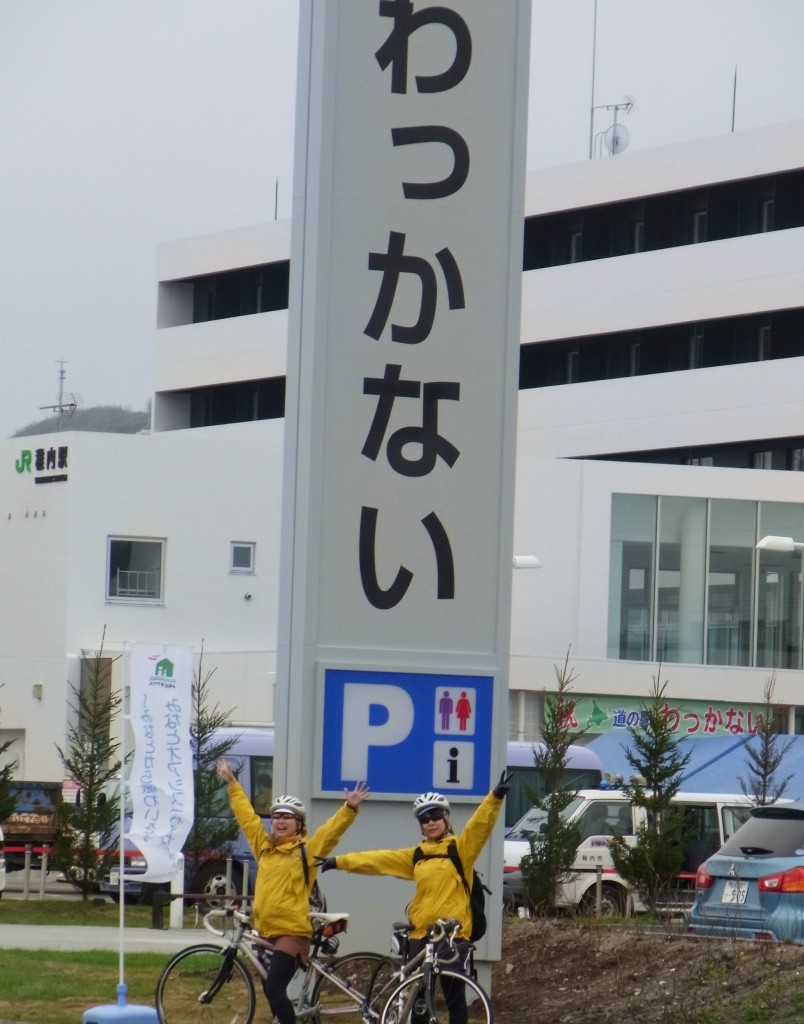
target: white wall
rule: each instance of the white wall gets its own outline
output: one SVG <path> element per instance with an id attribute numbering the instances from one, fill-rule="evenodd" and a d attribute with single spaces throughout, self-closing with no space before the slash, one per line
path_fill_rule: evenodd
<path id="1" fill-rule="evenodd" d="M 0 518 L 2 561 L 15 585 L 2 589 L 0 623 L 0 729 L 25 729 L 25 758 L 27 777 L 60 778 L 62 773 L 53 743 L 63 743 L 70 681 L 77 682 L 81 650 L 97 650 L 106 627 L 106 651 L 116 654 L 126 641 L 187 643 L 205 649 L 204 670 L 216 669 L 211 685 L 215 700 L 239 720 L 272 722 L 276 642 L 280 492 L 283 424 L 279 421 L 145 436 L 67 433 L 23 440 L 31 447 L 55 443 L 69 445 L 69 481 L 36 486 L 31 479 L 19 478 L 12 466 L 21 440 L 3 441 L 6 505 Z M 167 539 L 163 606 L 105 600 L 107 536 L 111 535 Z M 230 541 L 256 541 L 256 571 L 253 576 L 229 573 Z M 43 683 L 41 702 L 31 697 L 33 682 Z"/>
<path id="2" fill-rule="evenodd" d="M 154 385 L 157 392 L 282 376 L 286 371 L 288 310 L 276 311 L 163 328 L 158 333 L 155 354 Z"/>

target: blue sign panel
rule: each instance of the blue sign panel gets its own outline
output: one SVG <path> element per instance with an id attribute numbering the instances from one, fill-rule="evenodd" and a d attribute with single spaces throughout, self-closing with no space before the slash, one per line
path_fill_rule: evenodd
<path id="1" fill-rule="evenodd" d="M 490 788 L 493 676 L 326 669 L 324 678 L 323 751 L 321 790 L 339 792 L 364 779 L 375 793 L 408 794 L 433 790 L 470 796 L 484 796 Z"/>

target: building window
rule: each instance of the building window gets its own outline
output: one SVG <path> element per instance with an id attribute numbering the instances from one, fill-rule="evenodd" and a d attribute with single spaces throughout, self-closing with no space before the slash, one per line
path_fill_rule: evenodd
<path id="1" fill-rule="evenodd" d="M 572 231 L 570 235 L 569 256 L 570 254 L 569 263 L 577 263 L 582 261 L 582 256 L 583 234 L 581 231 Z"/>
<path id="2" fill-rule="evenodd" d="M 566 370 L 565 374 L 566 384 L 577 383 L 579 379 L 579 351 L 577 348 L 569 350 L 566 354 L 565 366 Z"/>
<path id="3" fill-rule="evenodd" d="M 801 670 L 804 665 L 804 577 L 801 551 L 756 550 L 757 539 L 769 535 L 804 539 L 804 504 L 628 494 L 612 494 L 611 520 L 608 655 L 612 659 Z"/>
<path id="4" fill-rule="evenodd" d="M 688 367 L 691 369 L 696 369 L 701 367 L 703 363 L 704 334 L 703 328 L 700 325 L 695 325 L 689 337 L 688 344 Z"/>
<path id="5" fill-rule="evenodd" d="M 768 470 L 773 468 L 772 462 L 773 452 L 770 450 L 765 450 L 761 451 L 756 451 L 751 453 L 751 468 L 763 470 Z"/>
<path id="6" fill-rule="evenodd" d="M 763 361 L 771 358 L 771 326 L 768 324 L 763 324 L 757 327 L 757 361 Z"/>
<path id="7" fill-rule="evenodd" d="M 760 221 L 760 232 L 764 232 L 774 231 L 775 219 L 775 198 L 766 198 L 761 202 Z"/>
<path id="8" fill-rule="evenodd" d="M 804 448 L 800 447 L 787 449 L 787 469 L 791 471 L 804 471 Z"/>
<path id="9" fill-rule="evenodd" d="M 644 220 L 638 220 L 633 223 L 631 227 L 631 253 L 640 253 L 644 251 L 645 245 L 645 227 Z"/>
<path id="10" fill-rule="evenodd" d="M 165 540 L 109 537 L 108 541 L 106 598 L 112 600 L 139 601 L 157 603 L 163 600 L 163 573 Z"/>
<path id="11" fill-rule="evenodd" d="M 538 741 L 542 734 L 542 720 L 543 714 L 541 694 L 528 691 L 517 691 L 511 690 L 509 694 L 509 739 L 517 741 Z"/>
<path id="12" fill-rule="evenodd" d="M 230 551 L 230 573 L 254 574 L 255 556 L 255 552 L 256 544 L 253 542 L 231 542 Z"/>
<path id="13" fill-rule="evenodd" d="M 641 350 L 639 341 L 631 343 L 629 347 L 629 376 L 633 377 L 639 375 L 640 371 L 640 356 Z"/>
<path id="14" fill-rule="evenodd" d="M 706 210 L 698 210 L 693 212 L 692 217 L 692 243 L 697 244 L 707 241 L 707 230 L 708 214 Z"/>

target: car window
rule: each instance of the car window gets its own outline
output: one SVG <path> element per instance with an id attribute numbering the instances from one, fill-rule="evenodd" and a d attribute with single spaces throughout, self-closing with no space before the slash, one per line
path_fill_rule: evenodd
<path id="1" fill-rule="evenodd" d="M 541 826 L 547 819 L 547 812 L 540 807 L 532 807 L 506 834 L 506 839 L 513 840 L 527 840 L 527 832 L 539 834 Z M 575 797 L 561 813 L 561 817 L 565 820 L 569 819 L 583 802 L 583 797 Z"/>
<path id="2" fill-rule="evenodd" d="M 747 806 L 730 805 L 722 807 L 722 821 L 724 842 L 727 842 L 736 833 L 737 829 L 747 821 L 750 817 L 750 812 L 751 808 Z"/>
<path id="3" fill-rule="evenodd" d="M 804 812 L 788 812 L 777 815 L 763 813 L 759 816 L 752 816 L 719 851 L 723 856 L 742 856 L 752 853 L 765 853 L 777 856 L 804 856 Z"/>
<path id="4" fill-rule="evenodd" d="M 614 801 L 596 801 L 591 803 L 578 820 L 582 840 L 592 836 L 621 834 L 626 835 L 633 835 L 632 812 L 630 803 L 622 800 Z"/>

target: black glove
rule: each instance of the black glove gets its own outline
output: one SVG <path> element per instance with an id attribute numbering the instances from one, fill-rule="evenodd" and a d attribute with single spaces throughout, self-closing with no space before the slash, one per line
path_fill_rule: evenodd
<path id="1" fill-rule="evenodd" d="M 323 872 L 337 868 L 336 860 L 333 856 L 328 858 L 318 858 L 316 861 L 316 866 Z"/>
<path id="2" fill-rule="evenodd" d="M 504 770 L 501 775 L 498 783 L 493 790 L 493 795 L 499 799 L 503 799 L 510 790 L 511 788 L 511 780 L 513 775 Z"/>

